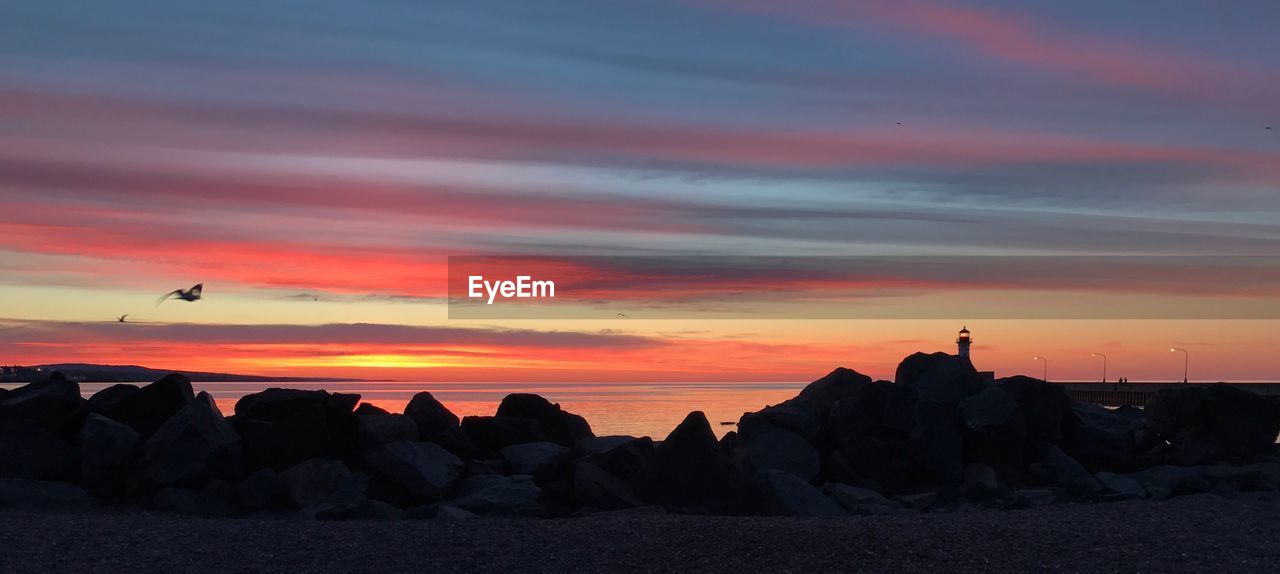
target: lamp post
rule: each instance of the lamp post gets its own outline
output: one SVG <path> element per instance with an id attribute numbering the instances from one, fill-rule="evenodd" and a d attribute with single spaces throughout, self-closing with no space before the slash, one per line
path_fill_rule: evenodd
<path id="1" fill-rule="evenodd" d="M 1188 383 L 1189 363 L 1189 353 L 1186 349 L 1180 348 L 1170 348 L 1170 352 L 1182 352 L 1184 355 L 1184 384 Z"/>
<path id="2" fill-rule="evenodd" d="M 1107 379 L 1107 356 L 1102 353 L 1092 353 L 1092 357 L 1100 357 L 1103 359 L 1102 384 L 1105 384 Z"/>
<path id="3" fill-rule="evenodd" d="M 1047 379 L 1047 362 L 1048 364 L 1047 358 L 1038 356 L 1034 356 L 1033 360 L 1043 361 L 1044 365 L 1042 379 L 1044 382 L 1048 382 Z"/>

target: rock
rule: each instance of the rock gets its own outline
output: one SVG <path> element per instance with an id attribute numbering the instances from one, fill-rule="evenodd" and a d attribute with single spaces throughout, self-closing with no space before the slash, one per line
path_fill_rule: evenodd
<path id="1" fill-rule="evenodd" d="M 243 439 L 245 456 L 251 466 L 281 470 L 313 458 L 329 458 L 351 461 L 358 458 L 355 454 L 357 442 L 357 420 L 353 411 L 360 396 L 348 394 L 331 394 L 327 392 L 292 389 L 269 388 L 264 391 L 244 396 L 236 404 L 234 426 Z"/>
<path id="2" fill-rule="evenodd" d="M 769 470 L 759 474 L 761 496 L 760 501 L 762 514 L 780 516 L 812 516 L 825 517 L 844 516 L 848 514 L 842 506 L 806 481 L 790 473 L 777 470 Z"/>
<path id="3" fill-rule="evenodd" d="M 14 389 L 5 395 L 0 403 L 0 420 L 23 421 L 30 421 L 56 433 L 62 430 L 80 411 L 81 398 L 79 386 L 76 382 L 68 380 L 56 371 L 47 381 L 33 382 Z"/>
<path id="4" fill-rule="evenodd" d="M 346 503 L 365 500 L 365 493 L 368 483 L 368 477 L 362 474 L 353 472 L 341 462 L 327 459 L 310 459 L 290 468 L 279 474 L 284 484 L 284 492 L 289 503 L 296 509 L 303 509 L 323 503 Z"/>
<path id="5" fill-rule="evenodd" d="M 417 424 L 421 438 L 428 439 L 443 431 L 459 427 L 459 418 L 428 392 L 420 392 L 415 394 L 406 406 L 404 413 Z"/>
<path id="6" fill-rule="evenodd" d="M 807 482 L 813 480 L 820 470 L 819 454 L 816 448 L 802 436 L 790 431 L 765 422 L 755 422 L 748 426 L 750 432 L 744 430 L 738 437 L 739 444 L 734 451 L 734 459 L 748 471 L 780 470 L 798 476 Z"/>
<path id="7" fill-rule="evenodd" d="M 442 505 L 436 511 L 434 515 L 435 519 L 448 522 L 461 521 L 468 520 L 475 517 L 475 514 L 469 511 L 449 505 Z"/>
<path id="8" fill-rule="evenodd" d="M 695 410 L 687 416 L 657 448 L 655 460 L 638 474 L 635 480 L 638 494 L 646 501 L 681 509 L 705 511 L 714 514 L 729 514 L 741 512 L 746 509 L 747 478 L 721 449 L 704 414 Z"/>
<path id="9" fill-rule="evenodd" d="M 230 515 L 232 507 L 229 493 L 219 488 L 196 490 L 167 487 L 156 492 L 152 499 L 152 507 L 157 510 L 195 516 L 221 517 Z"/>
<path id="10" fill-rule="evenodd" d="M 469 439 L 480 453 L 496 453 L 503 448 L 511 445 L 545 441 L 541 425 L 536 420 L 524 418 L 502 417 L 468 416 L 462 420 L 461 427 Z"/>
<path id="11" fill-rule="evenodd" d="M 243 469 L 240 438 L 223 416 L 208 393 L 202 392 L 194 400 L 171 417 L 145 442 L 138 464 L 141 478 L 149 483 L 164 485 L 207 478 L 220 478 L 235 479 Z"/>
<path id="12" fill-rule="evenodd" d="M 1174 451 L 1170 461 L 1182 464 L 1193 464 L 1217 460 L 1246 459 L 1273 452 L 1280 427 L 1280 400 L 1255 394 L 1230 385 L 1219 383 L 1208 387 L 1163 389 L 1149 400 L 1145 410 L 1149 429 L 1159 437 L 1173 444 Z"/>
<path id="13" fill-rule="evenodd" d="M 78 478 L 80 457 L 78 450 L 68 442 L 34 421 L 26 420 L 0 420 L 0 478 L 17 478 L 39 480 L 59 480 L 74 481 Z"/>
<path id="14" fill-rule="evenodd" d="M 995 472 L 990 466 L 979 463 L 971 463 L 965 467 L 963 482 L 961 488 L 961 494 L 967 498 L 975 500 L 984 500 L 995 496 L 1000 493 L 1000 486 Z"/>
<path id="15" fill-rule="evenodd" d="M 917 405 L 916 425 L 907 439 L 899 447 L 901 459 L 921 473 L 926 482 L 939 481 L 950 484 L 958 484 L 963 479 L 964 463 L 964 446 L 961 431 L 961 419 L 959 410 L 952 405 L 922 400 Z"/>
<path id="16" fill-rule="evenodd" d="M 385 444 L 403 441 L 417 441 L 419 437 L 419 430 L 414 420 L 404 415 L 384 414 L 368 414 L 357 417 L 357 438 L 362 452 L 371 452 Z"/>
<path id="17" fill-rule="evenodd" d="M 1117 499 L 1139 499 L 1147 497 L 1146 491 L 1138 481 L 1128 476 L 1103 471 L 1095 474 L 1095 478 L 1108 498 Z"/>
<path id="18" fill-rule="evenodd" d="M 843 400 L 853 400 L 858 396 L 863 387 L 872 383 L 871 378 L 850 369 L 840 367 L 823 377 L 809 384 L 799 394 L 797 398 L 807 402 L 821 420 L 825 420 L 836 403 Z"/>
<path id="19" fill-rule="evenodd" d="M 953 405 L 967 397 L 982 391 L 987 386 L 968 358 L 939 352 L 931 354 L 916 353 L 905 358 L 899 365 L 896 372 L 895 383 L 916 390 L 921 401 L 929 401 Z"/>
<path id="20" fill-rule="evenodd" d="M 594 436 L 583 417 L 564 412 L 558 404 L 553 404 L 539 395 L 518 393 L 506 396 L 500 404 L 495 416 L 501 418 L 529 419 L 537 422 L 545 439 L 563 446 L 572 446 L 580 440 Z"/>
<path id="21" fill-rule="evenodd" d="M 80 434 L 79 441 L 81 446 L 80 483 L 87 491 L 97 496 L 109 498 L 117 492 L 128 472 L 130 466 L 138 455 L 142 444 L 142 438 L 133 428 L 99 414 L 89 414 Z"/>
<path id="22" fill-rule="evenodd" d="M 541 489 L 534 483 L 533 478 L 525 475 L 498 477 L 486 486 L 453 500 L 448 504 L 479 515 L 498 516 L 540 516 L 544 511 Z"/>
<path id="23" fill-rule="evenodd" d="M 144 438 L 150 437 L 169 419 L 195 399 L 195 395 L 188 377 L 178 374 L 169 374 L 157 381 L 139 388 L 135 391 L 117 390 L 111 387 L 95 395 L 90 401 L 91 411 L 127 425 Z M 101 399 L 97 396 L 105 393 L 109 393 Z"/>
<path id="24" fill-rule="evenodd" d="M 1095 494 L 1101 489 L 1096 479 L 1077 461 L 1050 443 L 1040 443 L 1036 449 L 1035 461 L 1031 467 L 1033 472 L 1053 481 L 1075 494 Z"/>
<path id="25" fill-rule="evenodd" d="M 373 468 L 407 490 L 411 494 L 423 500 L 434 501 L 444 498 L 453 490 L 462 474 L 464 464 L 459 458 L 434 443 L 401 441 L 384 445 L 369 456 L 369 463 Z"/>
<path id="26" fill-rule="evenodd" d="M 317 520 L 339 521 L 344 520 L 400 520 L 408 517 L 406 512 L 382 501 L 359 498 L 354 498 L 348 501 L 336 502 L 325 502 L 316 504 L 303 509 L 295 515 L 299 518 Z"/>
<path id="27" fill-rule="evenodd" d="M 1063 426 L 1071 408 L 1071 401 L 1065 390 L 1061 386 L 1025 376 L 1015 376 L 997 380 L 996 386 L 1012 397 L 1018 405 L 1024 422 L 1024 427 L 1028 444 L 1043 442 L 1061 444 L 1063 437 Z"/>
<path id="28" fill-rule="evenodd" d="M 624 435 L 611 435 L 609 436 L 591 437 L 578 442 L 574 447 L 574 452 L 577 457 L 600 454 L 619 446 L 630 442 L 636 440 L 636 437 Z"/>
<path id="29" fill-rule="evenodd" d="M 1268 478 L 1261 465 L 1244 465 L 1240 466 L 1220 464 L 1216 465 L 1199 467 L 1203 476 L 1214 485 L 1228 485 L 1242 491 L 1268 490 Z"/>
<path id="30" fill-rule="evenodd" d="M 365 402 L 361 402 L 354 411 L 354 415 L 358 417 L 369 415 L 387 415 L 392 414 L 388 411 L 375 405 Z"/>
<path id="31" fill-rule="evenodd" d="M 1133 454 L 1135 443 L 1135 432 L 1143 423 L 1140 411 L 1110 410 L 1100 406 L 1086 403 L 1073 403 L 1069 415 L 1064 424 L 1066 436 L 1062 447 L 1088 468 L 1126 471 L 1135 469 L 1139 464 Z"/>
<path id="32" fill-rule="evenodd" d="M 653 441 L 648 436 L 624 442 L 600 453 L 583 457 L 580 461 L 587 462 L 624 481 L 630 481 L 635 478 L 656 459 L 657 453 Z"/>
<path id="33" fill-rule="evenodd" d="M 893 496 L 892 500 L 905 507 L 916 510 L 924 510 L 934 505 L 938 500 L 938 494 L 934 492 L 924 492 L 914 494 Z"/>
<path id="34" fill-rule="evenodd" d="M 1026 435 L 1024 418 L 1016 400 L 1000 386 L 989 386 L 983 390 L 959 402 L 963 427 L 962 436 L 968 461 L 1020 468 L 1025 465 Z"/>
<path id="35" fill-rule="evenodd" d="M 1128 475 L 1140 483 L 1150 497 L 1154 499 L 1161 500 L 1175 496 L 1196 494 L 1208 492 L 1212 485 L 1199 469 L 1195 468 L 1168 466 L 1158 466 Z"/>
<path id="36" fill-rule="evenodd" d="M 1045 506 L 1053 504 L 1057 501 L 1057 495 L 1054 491 L 1045 489 L 1019 489 L 1014 492 L 1014 506 L 1021 508 L 1029 508 Z"/>
<path id="37" fill-rule="evenodd" d="M 733 458 L 739 444 L 739 434 L 735 431 L 729 431 L 720 439 L 718 443 L 725 454 Z"/>
<path id="38" fill-rule="evenodd" d="M 807 441 L 811 442 L 816 440 L 821 429 L 821 422 L 809 402 L 793 399 L 780 404 L 768 407 L 757 412 L 744 414 L 737 425 L 738 436 L 745 439 L 770 428 L 782 429 L 795 434 Z"/>
<path id="39" fill-rule="evenodd" d="M 1000 387 L 994 386 L 986 388 L 979 392 L 960 401 L 959 406 L 964 424 L 969 428 L 975 430 L 981 430 L 993 427 L 1007 427 L 1012 424 L 1019 405 L 1013 397 Z"/>
<path id="40" fill-rule="evenodd" d="M 874 490 L 844 484 L 830 483 L 823 488 L 824 492 L 842 506 L 850 513 L 857 515 L 869 515 L 882 514 L 899 511 L 900 507 Z"/>
<path id="41" fill-rule="evenodd" d="M 623 480 L 588 462 L 580 461 L 574 465 L 573 480 L 573 491 L 574 499 L 580 507 L 607 510 L 641 507 L 643 503 Z"/>
<path id="42" fill-rule="evenodd" d="M 549 442 L 534 442 L 504 447 L 500 452 L 506 473 L 511 474 L 525 474 L 537 477 L 553 472 L 566 461 L 571 451 L 568 447 Z"/>
<path id="43" fill-rule="evenodd" d="M 140 391 L 140 387 L 134 384 L 122 383 L 112 385 L 101 390 L 91 396 L 86 402 L 87 410 L 92 413 L 100 413 L 117 408 L 118 404 L 134 394 Z"/>
<path id="44" fill-rule="evenodd" d="M 11 478 L 0 479 L 0 507 L 9 507 L 28 510 L 71 510 L 75 511 L 91 509 L 97 506 L 97 502 L 80 487 L 64 483 Z"/>
<path id="45" fill-rule="evenodd" d="M 270 469 L 260 469 L 249 476 L 236 485 L 235 493 L 237 502 L 244 508 L 254 510 L 266 508 L 272 505 L 284 487 L 284 482 L 277 472 Z"/>

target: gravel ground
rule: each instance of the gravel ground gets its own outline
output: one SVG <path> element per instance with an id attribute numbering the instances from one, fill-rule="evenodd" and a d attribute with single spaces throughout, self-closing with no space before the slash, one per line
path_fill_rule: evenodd
<path id="1" fill-rule="evenodd" d="M 0 511 L 0 570 L 13 572 L 154 571 L 185 572 L 419 571 L 430 572 L 538 571 L 755 571 L 788 572 L 837 571 L 949 572 L 1034 571 L 1101 572 L 1280 572 L 1280 497 L 1256 494 L 1229 500 L 1206 494 L 1165 501 L 1066 505 L 1014 511 L 985 510 L 830 519 L 713 517 L 626 513 L 562 519 L 474 519 L 462 522 L 422 521 L 315 522 L 287 520 L 199 519 L 149 513 L 60 514 Z"/>

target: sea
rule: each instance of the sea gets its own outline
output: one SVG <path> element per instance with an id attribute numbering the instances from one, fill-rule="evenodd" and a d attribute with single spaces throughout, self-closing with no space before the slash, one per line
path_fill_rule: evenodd
<path id="1" fill-rule="evenodd" d="M 195 392 L 208 391 L 224 415 L 233 415 L 235 402 L 243 396 L 272 387 L 319 389 L 335 392 L 359 394 L 362 401 L 399 414 L 414 394 L 426 390 L 459 417 L 474 415 L 485 416 L 494 414 L 504 396 L 514 393 L 535 393 L 571 412 L 585 417 L 596 435 L 650 436 L 656 440 L 664 439 L 691 411 L 703 411 L 718 437 L 736 428 L 736 423 L 744 413 L 753 412 L 796 396 L 808 382 L 618 383 L 411 382 L 254 382 L 193 382 Z M 81 383 L 81 391 L 86 397 L 115 383 Z"/>

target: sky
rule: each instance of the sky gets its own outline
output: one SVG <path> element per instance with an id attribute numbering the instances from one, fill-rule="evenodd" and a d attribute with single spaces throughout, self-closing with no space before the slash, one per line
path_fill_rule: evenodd
<path id="1" fill-rule="evenodd" d="M 11 0 L 0 19 L 0 363 L 92 362 L 247 373 L 437 380 L 808 381 L 842 365 L 885 379 L 911 351 L 954 350 L 954 334 L 964 324 L 974 331 L 974 363 L 983 370 L 1039 374 L 1049 356 L 1053 379 L 1098 377 L 1097 352 L 1108 354 L 1112 374 L 1154 380 L 1181 379 L 1183 364 L 1169 347 L 1188 348 L 1195 379 L 1280 380 L 1273 355 L 1280 314 L 1257 304 L 1275 299 L 1274 274 L 1246 282 L 1211 265 L 1225 256 L 1280 256 L 1280 5 L 1271 0 L 1142 2 L 734 0 L 408 2 L 123 0 L 100 5 L 56 0 Z M 460 317 L 449 312 L 449 257 L 489 254 L 597 257 L 579 276 L 605 277 L 641 257 L 1034 256 L 1052 264 L 1062 256 L 1194 256 L 1203 264 L 1132 270 L 1148 300 L 1213 292 L 1206 317 L 1125 314 L 1070 320 L 1100 295 L 1136 296 L 1132 281 L 1094 282 L 1056 290 L 1008 270 L 983 267 L 969 274 L 825 276 L 815 284 L 766 267 L 751 285 L 788 285 L 781 316 L 717 318 L 690 309 L 664 314 L 635 294 L 621 316 Z M 726 289 L 724 274 L 679 275 L 681 296 L 734 305 L 751 286 Z M 1049 318 L 992 313 L 1014 301 L 1053 301 Z M 159 294 L 203 282 L 205 300 L 154 305 Z M 812 312 L 889 298 L 898 306 L 880 314 Z"/>

